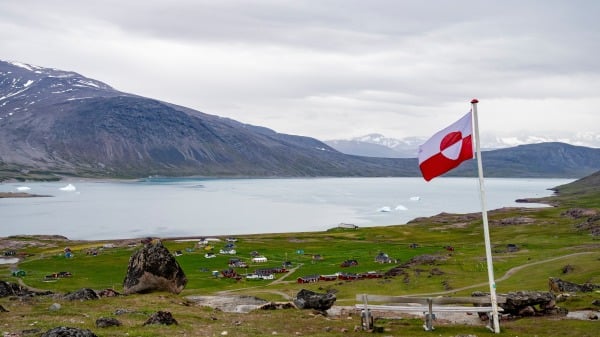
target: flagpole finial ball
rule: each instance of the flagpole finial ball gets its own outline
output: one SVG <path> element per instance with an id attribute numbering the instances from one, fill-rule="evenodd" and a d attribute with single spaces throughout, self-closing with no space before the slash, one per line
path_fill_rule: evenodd
<path id="1" fill-rule="evenodd" d="M 471 100 L 472 105 L 473 104 L 479 103 L 478 99 L 474 98 Z"/>

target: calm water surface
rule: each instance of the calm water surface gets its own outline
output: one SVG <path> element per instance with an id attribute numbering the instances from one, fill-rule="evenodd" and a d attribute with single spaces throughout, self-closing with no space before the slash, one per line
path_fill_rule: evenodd
<path id="1" fill-rule="evenodd" d="M 30 193 L 52 195 L 47 198 L 0 199 L 0 236 L 24 234 L 60 234 L 72 239 L 112 239 L 151 236 L 170 237 L 313 231 L 322 231 L 333 227 L 342 222 L 365 226 L 374 226 L 402 224 L 417 217 L 434 215 L 443 211 L 461 213 L 481 211 L 478 180 L 474 178 L 439 178 L 427 183 L 422 178 L 315 178 L 309 179 L 160 179 L 130 182 L 76 180 L 47 183 L 0 183 L 0 192 L 24 190 Z M 542 206 L 515 203 L 514 199 L 552 195 L 548 189 L 572 181 L 563 179 L 498 179 L 490 178 L 485 180 L 487 210 L 508 206 Z"/>

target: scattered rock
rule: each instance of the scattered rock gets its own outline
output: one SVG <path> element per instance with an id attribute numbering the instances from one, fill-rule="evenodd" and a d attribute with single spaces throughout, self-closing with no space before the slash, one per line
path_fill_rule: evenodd
<path id="1" fill-rule="evenodd" d="M 65 300 L 73 301 L 76 300 L 84 301 L 85 300 L 95 300 L 99 299 L 99 297 L 96 292 L 92 289 L 88 288 L 83 288 L 74 292 L 65 294 L 64 297 Z"/>
<path id="2" fill-rule="evenodd" d="M 99 337 L 91 331 L 87 329 L 83 329 L 68 327 L 57 327 L 47 331 L 40 337 Z"/>
<path id="3" fill-rule="evenodd" d="M 599 306 L 600 306 L 600 300 L 597 299 L 593 301 L 592 304 L 592 305 Z"/>
<path id="4" fill-rule="evenodd" d="M 1 304 L 0 306 L 0 312 L 9 312 L 9 310 L 5 309 Z"/>
<path id="5" fill-rule="evenodd" d="M 102 328 L 110 327 L 115 326 L 121 326 L 122 324 L 120 321 L 114 318 L 108 317 L 101 317 L 97 319 L 95 323 L 97 327 Z"/>
<path id="6" fill-rule="evenodd" d="M 54 303 L 47 309 L 50 311 L 57 311 L 61 309 L 61 305 L 58 303 Z"/>
<path id="7" fill-rule="evenodd" d="M 567 265 L 562 268 L 562 272 L 563 274 L 567 274 L 573 271 L 574 271 L 575 268 L 571 265 L 569 264 Z"/>
<path id="8" fill-rule="evenodd" d="M 306 289 L 302 289 L 296 296 L 294 303 L 299 309 L 314 309 L 322 311 L 326 311 L 334 304 L 336 300 L 336 296 L 334 293 L 330 292 L 323 294 L 317 293 Z"/>
<path id="9" fill-rule="evenodd" d="M 187 279 L 182 269 L 172 254 L 162 244 L 161 240 L 153 240 L 144 244 L 144 247 L 133 254 L 130 258 L 127 273 L 123 284 L 124 294 L 141 293 L 145 293 L 153 291 L 167 291 L 172 293 L 179 294 L 185 287 L 187 283 Z"/>
<path id="10" fill-rule="evenodd" d="M 176 326 L 178 323 L 173 317 L 171 313 L 169 312 L 163 311 L 159 311 L 155 313 L 142 325 L 156 324 L 169 325 L 175 324 Z"/>

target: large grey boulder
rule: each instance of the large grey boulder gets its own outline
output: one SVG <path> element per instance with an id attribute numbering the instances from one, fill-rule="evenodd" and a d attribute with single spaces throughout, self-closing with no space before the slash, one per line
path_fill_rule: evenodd
<path id="1" fill-rule="evenodd" d="M 332 307 L 336 300 L 336 296 L 333 292 L 329 292 L 324 294 L 314 292 L 306 289 L 302 289 L 296 296 L 294 303 L 299 309 L 313 309 L 321 311 L 326 311 Z"/>
<path id="2" fill-rule="evenodd" d="M 150 240 L 145 243 L 144 247 L 133 254 L 130 258 L 127 273 L 123 284 L 124 294 L 141 293 L 146 293 L 154 291 L 167 291 L 172 293 L 179 294 L 185 287 L 187 283 L 187 279 L 182 269 L 171 253 L 165 248 L 160 240 Z"/>

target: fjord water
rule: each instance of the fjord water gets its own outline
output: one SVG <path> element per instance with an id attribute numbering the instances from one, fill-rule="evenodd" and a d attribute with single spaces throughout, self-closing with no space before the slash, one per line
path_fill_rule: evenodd
<path id="1" fill-rule="evenodd" d="M 462 213 L 481 211 L 478 180 L 474 178 L 438 178 L 426 183 L 422 178 L 318 178 L 296 179 L 185 179 L 168 178 L 133 181 L 107 181 L 73 180 L 65 182 L 8 183 L 0 184 L 0 192 L 14 192 L 25 190 L 29 193 L 53 196 L 40 198 L 0 198 L 0 236 L 27 234 L 58 234 L 73 239 L 113 239 L 152 236 L 166 237 L 321 231 L 334 227 L 343 222 L 355 224 L 362 227 L 403 224 L 417 217 L 436 215 L 441 212 Z M 564 179 L 521 179 L 489 178 L 484 181 L 488 210 L 509 206 L 544 207 L 536 204 L 516 204 L 515 199 L 547 196 L 553 193 L 547 189 L 573 181 Z"/>

